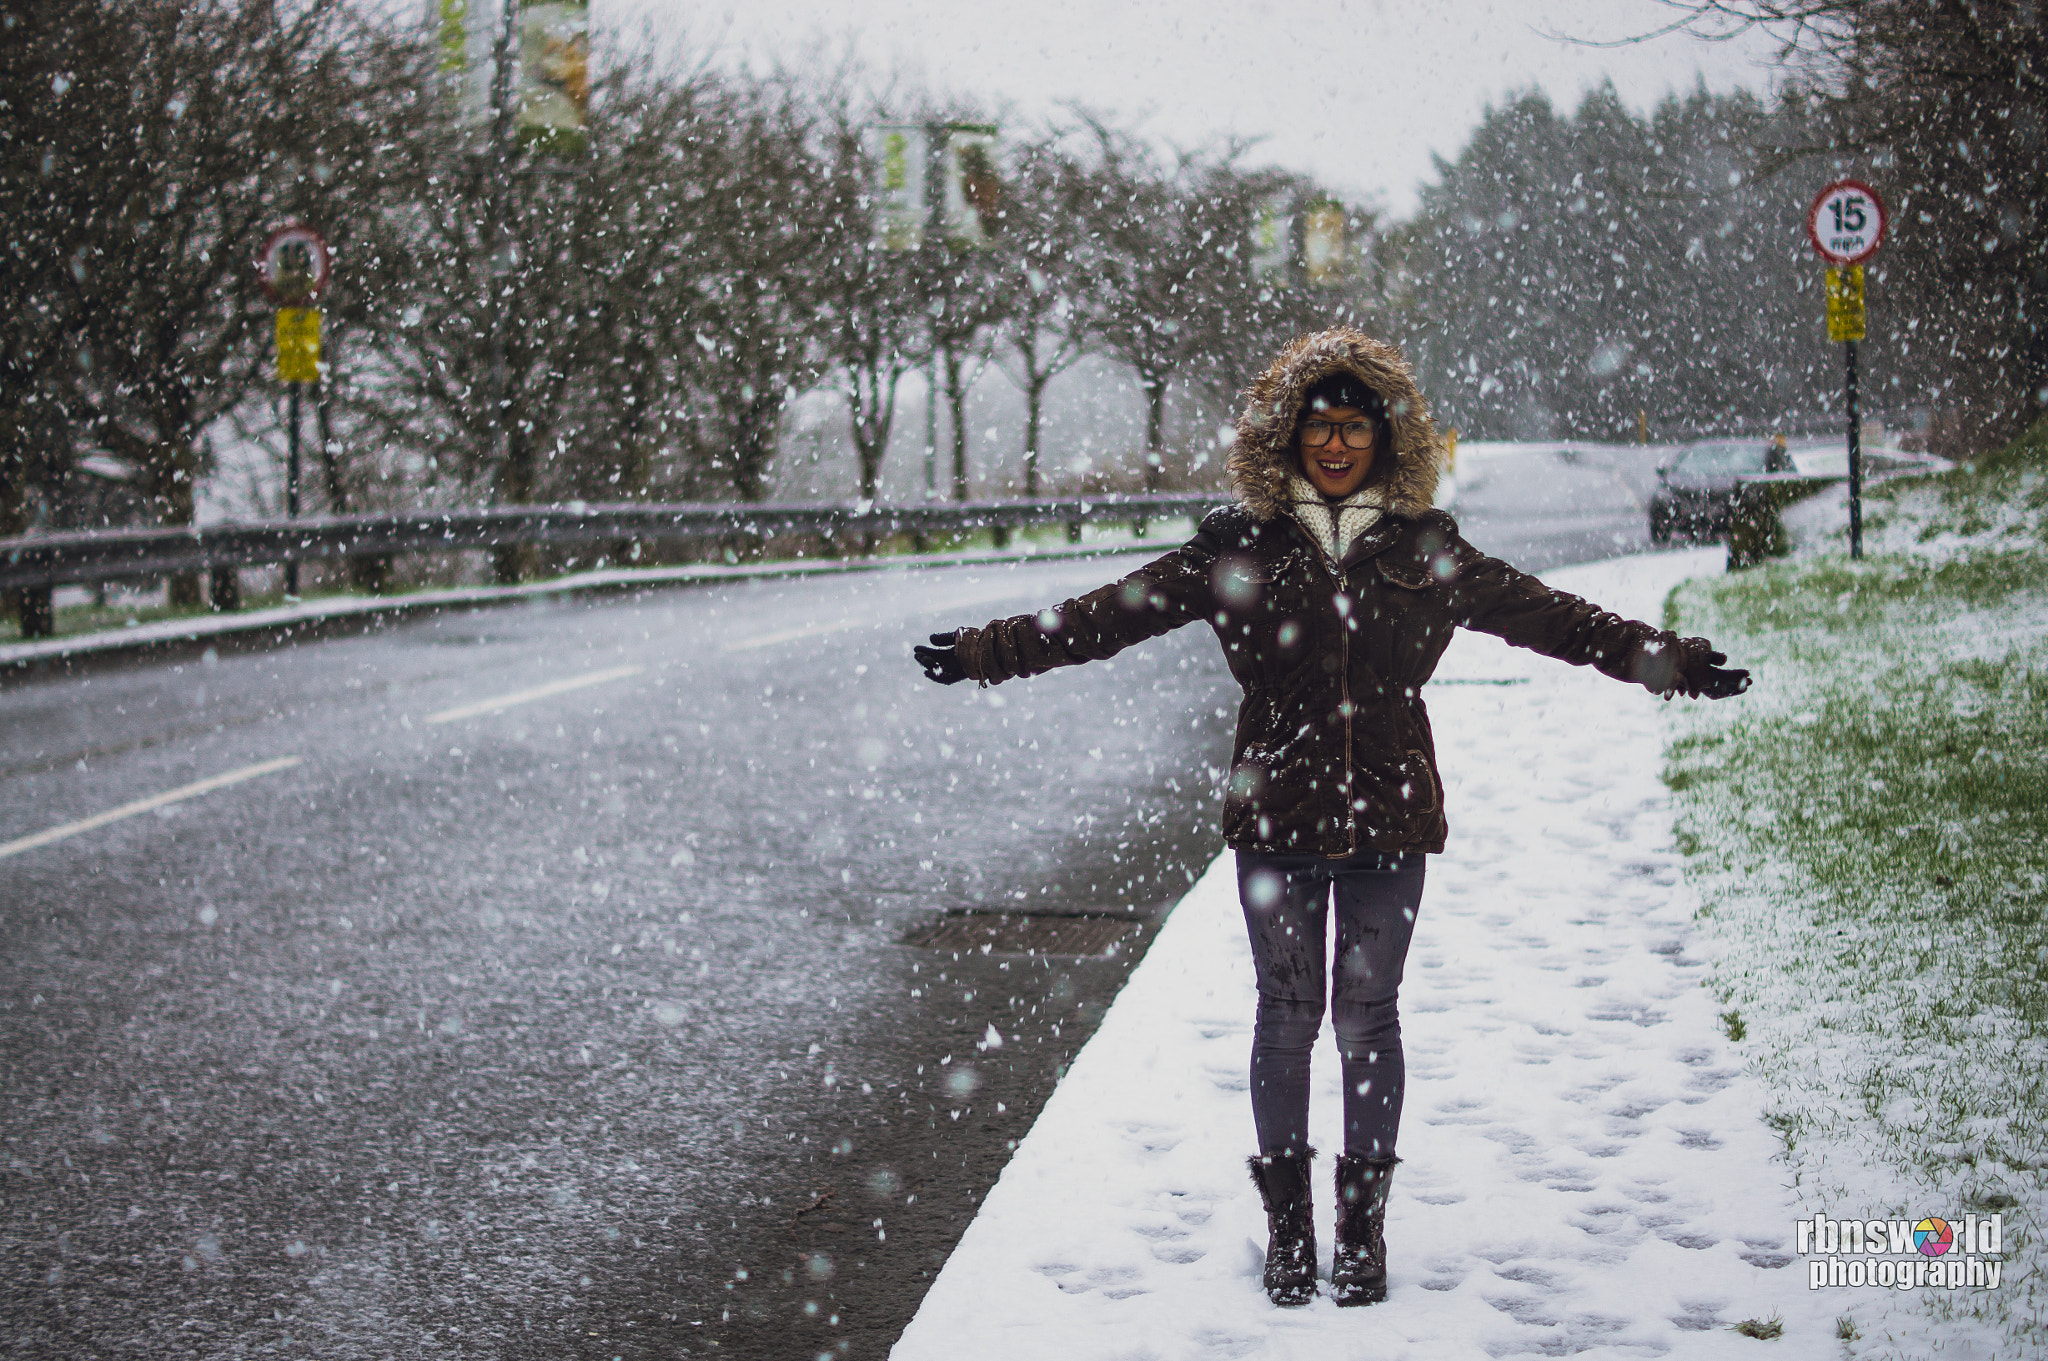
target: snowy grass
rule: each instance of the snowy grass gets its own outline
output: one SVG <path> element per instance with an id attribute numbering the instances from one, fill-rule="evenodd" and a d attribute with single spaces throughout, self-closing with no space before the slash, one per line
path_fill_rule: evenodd
<path id="1" fill-rule="evenodd" d="M 1934 479 L 1882 483 L 1867 493 L 1866 524 L 1870 546 L 1880 552 L 1905 552 L 1917 557 L 1945 556 L 1987 548 L 2036 552 L 2048 547 L 2048 419 L 2044 419 L 2011 445 Z"/>
<path id="2" fill-rule="evenodd" d="M 1742 703 L 1687 710 L 1668 754 L 1680 845 L 1721 949 L 1714 976 L 1725 1025 L 1774 1094 L 1769 1112 L 1806 1210 L 1844 1218 L 2005 1213 L 2008 1271 L 1999 1291 L 1854 1292 L 1843 1341 L 1853 1355 L 2040 1354 L 2048 1345 L 2048 1294 L 2038 1269 L 2041 1215 L 2048 1207 L 2048 697 L 2048 538 L 2044 538 L 2043 430 L 2030 443 L 1927 484 L 1888 488 L 1870 522 L 1873 555 L 1858 563 L 1829 553 L 1682 587 L 1669 606 L 1676 627 L 1704 634 L 1758 673 L 1759 685 Z"/>

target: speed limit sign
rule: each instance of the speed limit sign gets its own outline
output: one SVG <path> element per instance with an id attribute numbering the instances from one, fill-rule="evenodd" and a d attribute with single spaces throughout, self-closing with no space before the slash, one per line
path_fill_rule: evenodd
<path id="1" fill-rule="evenodd" d="M 288 307 L 307 307 L 324 291 L 331 273 L 331 257 L 328 245 L 317 230 L 303 222 L 291 221 L 269 233 L 258 255 L 257 264 L 260 283 L 273 302 Z"/>
<path id="2" fill-rule="evenodd" d="M 1857 179 L 1840 179 L 1824 187 L 1812 202 L 1807 215 L 1808 236 L 1816 252 L 1831 264 L 1839 266 L 1858 265 L 1876 253 L 1885 233 L 1888 218 L 1882 199 L 1874 189 Z"/>

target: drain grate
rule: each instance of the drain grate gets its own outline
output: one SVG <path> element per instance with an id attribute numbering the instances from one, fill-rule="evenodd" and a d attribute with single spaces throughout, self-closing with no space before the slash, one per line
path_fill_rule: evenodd
<path id="1" fill-rule="evenodd" d="M 1079 915 L 1014 914 L 979 911 L 956 911 L 912 930 L 903 938 L 906 944 L 934 950 L 1025 956 L 1109 957 L 1118 953 L 1142 932 L 1144 923 L 1123 917 Z"/>

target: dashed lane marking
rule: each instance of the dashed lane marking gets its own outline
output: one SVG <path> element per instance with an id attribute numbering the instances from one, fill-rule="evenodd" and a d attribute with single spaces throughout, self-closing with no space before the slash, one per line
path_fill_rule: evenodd
<path id="1" fill-rule="evenodd" d="M 815 637 L 860 628 L 879 628 L 899 625 L 903 617 L 911 613 L 939 615 L 980 605 L 1043 594 L 1043 590 L 1031 583 L 1010 582 L 995 588 L 955 594 L 934 600 L 905 602 L 888 616 L 845 617 L 840 619 L 795 627 L 724 643 L 722 650 L 727 653 L 747 651 L 805 638 Z"/>
<path id="2" fill-rule="evenodd" d="M 723 650 L 728 653 L 746 651 L 804 638 L 839 632 L 850 628 L 879 626 L 880 621 L 869 619 L 842 621 L 798 627 L 726 643 Z"/>
<path id="3" fill-rule="evenodd" d="M 634 665 L 590 673 L 507 694 L 438 712 L 424 718 L 425 723 L 440 724 L 495 712 L 555 695 L 644 673 L 645 667 Z"/>
<path id="4" fill-rule="evenodd" d="M 4 858 L 158 808 L 300 764 L 303 757 L 289 756 L 251 765 L 120 806 L 78 821 L 62 825 L 0 845 L 0 858 Z"/>

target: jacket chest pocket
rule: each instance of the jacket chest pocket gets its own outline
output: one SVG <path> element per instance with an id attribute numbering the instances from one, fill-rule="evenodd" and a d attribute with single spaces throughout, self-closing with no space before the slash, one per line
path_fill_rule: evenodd
<path id="1" fill-rule="evenodd" d="M 1213 583 L 1220 609 L 1245 624 L 1262 616 L 1297 612 L 1306 596 L 1305 564 L 1292 552 L 1271 557 L 1246 555 L 1227 558 L 1216 566 Z"/>
<path id="2" fill-rule="evenodd" d="M 1431 575 L 1423 564 L 1410 562 L 1390 562 L 1382 558 L 1374 563 L 1382 580 L 1396 589 L 1395 599 L 1420 596 L 1437 589 L 1439 584 Z"/>
<path id="3" fill-rule="evenodd" d="M 1218 561 L 1213 570 L 1211 582 L 1219 608 L 1226 614 L 1236 614 L 1242 619 L 1263 608 L 1270 608 L 1275 594 L 1286 582 L 1289 565 L 1285 557 L 1273 558 L 1252 554 L 1232 554 Z"/>
<path id="4" fill-rule="evenodd" d="M 1291 547 L 1273 556 L 1258 560 L 1253 568 L 1257 579 L 1269 587 L 1292 587 L 1298 589 L 1306 584 L 1311 565 L 1308 556 L 1298 548 Z"/>
<path id="5" fill-rule="evenodd" d="M 1454 627 L 1449 587 L 1432 576 L 1425 564 L 1411 561 L 1389 562 L 1381 558 L 1372 567 L 1379 580 L 1371 583 L 1362 606 L 1377 640 L 1373 654 L 1384 675 L 1391 679 L 1407 678 L 1432 669 Z"/>
<path id="6" fill-rule="evenodd" d="M 1431 574 L 1426 564 L 1410 561 L 1388 561 L 1380 558 L 1373 566 L 1378 579 L 1371 593 L 1380 609 L 1398 620 L 1435 621 L 1448 609 L 1448 587 Z"/>

